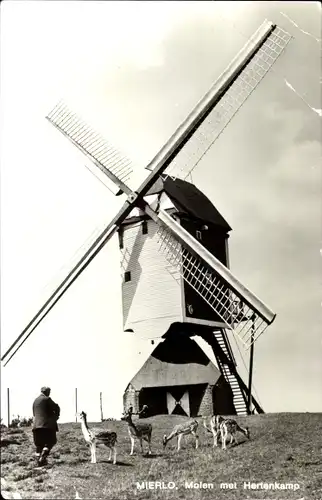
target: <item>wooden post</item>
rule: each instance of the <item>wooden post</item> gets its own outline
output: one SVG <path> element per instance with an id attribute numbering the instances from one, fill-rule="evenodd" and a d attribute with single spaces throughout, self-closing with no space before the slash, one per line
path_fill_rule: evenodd
<path id="1" fill-rule="evenodd" d="M 101 417 L 101 421 L 102 423 L 104 419 L 103 418 L 103 414 L 102 399 L 102 392 L 100 392 L 100 409 Z"/>
<path id="2" fill-rule="evenodd" d="M 7 390 L 7 413 L 8 427 L 9 429 L 10 423 L 10 392 L 8 387 Z"/>
<path id="3" fill-rule="evenodd" d="M 253 318 L 253 323 L 251 329 L 251 342 L 250 353 L 249 370 L 248 391 L 248 397 L 247 410 L 248 414 L 251 414 L 252 410 L 252 395 L 251 397 L 252 385 L 253 366 L 254 348 L 254 333 L 255 327 L 254 320 Z"/>
<path id="4" fill-rule="evenodd" d="M 77 388 L 75 388 L 75 412 L 76 424 L 77 422 L 77 415 L 78 409 L 77 394 Z"/>

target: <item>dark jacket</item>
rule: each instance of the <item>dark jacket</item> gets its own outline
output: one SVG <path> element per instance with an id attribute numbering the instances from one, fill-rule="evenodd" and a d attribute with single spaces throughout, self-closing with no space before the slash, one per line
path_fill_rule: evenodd
<path id="1" fill-rule="evenodd" d="M 60 415 L 60 407 L 48 396 L 42 394 L 36 398 L 33 404 L 33 414 L 34 418 L 33 429 L 37 429 L 42 428 L 50 429 L 58 431 L 57 421 Z"/>

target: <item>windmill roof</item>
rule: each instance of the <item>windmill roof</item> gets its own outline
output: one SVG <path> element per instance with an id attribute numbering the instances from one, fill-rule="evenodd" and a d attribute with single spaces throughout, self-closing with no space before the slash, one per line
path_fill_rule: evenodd
<path id="1" fill-rule="evenodd" d="M 182 212 L 187 212 L 194 217 L 221 227 L 228 231 L 232 229 L 223 217 L 208 198 L 193 184 L 178 178 L 166 177 L 158 180 L 147 194 L 155 194 L 164 190 L 176 208 Z"/>
<path id="2" fill-rule="evenodd" d="M 160 343 L 153 351 L 142 367 L 133 378 L 130 383 L 136 390 L 149 387 L 158 387 L 207 383 L 215 384 L 221 375 L 219 371 L 204 352 L 195 341 L 187 336 L 180 336 L 173 338 L 169 338 Z"/>

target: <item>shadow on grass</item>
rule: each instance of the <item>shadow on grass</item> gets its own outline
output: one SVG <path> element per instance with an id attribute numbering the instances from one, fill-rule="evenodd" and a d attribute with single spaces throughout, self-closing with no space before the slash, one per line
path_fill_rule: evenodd
<path id="1" fill-rule="evenodd" d="M 125 462 L 119 461 L 116 462 L 116 464 L 113 464 L 111 461 L 107 460 L 101 460 L 97 463 L 107 463 L 111 465 L 120 466 L 128 466 L 133 467 L 133 464 Z"/>
<path id="2" fill-rule="evenodd" d="M 152 454 L 143 454 L 142 457 L 143 458 L 153 459 L 156 458 L 163 456 L 163 454 L 156 454 L 150 453 Z"/>
<path id="3" fill-rule="evenodd" d="M 52 461 L 50 465 L 52 466 L 69 465 L 76 465 L 86 463 L 90 463 L 90 460 L 89 460 L 85 458 L 72 459 L 68 458 L 67 459 L 61 458 L 63 459 L 57 459 Z"/>
<path id="4" fill-rule="evenodd" d="M 233 444 L 225 445 L 230 448 L 234 448 L 239 446 L 250 442 L 250 441 L 246 439 L 246 440 L 241 441 L 236 443 L 237 442 L 231 443 Z"/>
<path id="5" fill-rule="evenodd" d="M 16 428 L 18 429 L 8 429 L 7 428 L 6 433 L 11 435 L 15 434 L 19 434 L 21 435 L 25 433 L 26 432 L 22 429 Z"/>

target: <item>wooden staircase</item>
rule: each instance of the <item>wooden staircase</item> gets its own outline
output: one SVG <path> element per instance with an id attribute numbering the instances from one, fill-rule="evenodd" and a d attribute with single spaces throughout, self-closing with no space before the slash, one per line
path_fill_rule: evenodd
<path id="1" fill-rule="evenodd" d="M 214 331 L 208 327 L 207 330 L 204 330 L 198 334 L 211 346 L 220 370 L 225 379 L 230 385 L 233 395 L 233 401 L 237 415 L 245 415 L 249 414 L 247 406 L 248 392 L 248 388 L 238 373 L 236 367 L 236 362 L 225 331 L 224 329 Z M 258 413 L 264 413 L 263 410 L 252 394 L 252 405 L 257 412 Z"/>
<path id="2" fill-rule="evenodd" d="M 225 330 L 220 330 L 213 333 L 221 349 L 227 358 L 230 362 L 229 364 L 225 363 L 223 359 L 219 355 L 215 353 L 217 363 L 219 368 L 225 379 L 229 384 L 233 393 L 233 401 L 236 411 L 237 415 L 247 415 L 247 401 L 246 396 L 237 379 L 235 375 L 231 365 L 236 366 L 236 362 L 233 353 L 227 340 L 226 334 Z"/>

